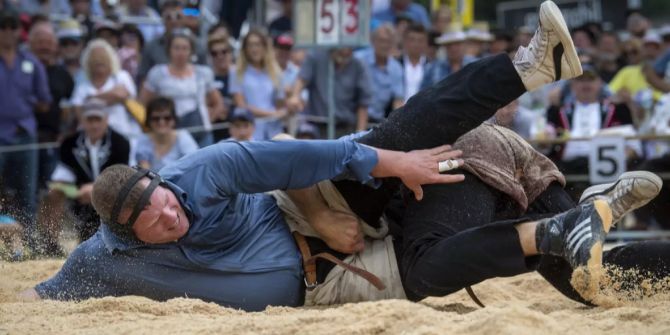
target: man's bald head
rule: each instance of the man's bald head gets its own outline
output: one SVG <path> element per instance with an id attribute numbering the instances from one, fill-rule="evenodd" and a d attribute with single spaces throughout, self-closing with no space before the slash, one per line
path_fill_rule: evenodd
<path id="1" fill-rule="evenodd" d="M 40 61 L 46 65 L 50 65 L 55 63 L 57 54 L 58 44 L 57 38 L 53 27 L 50 22 L 40 21 L 32 26 L 29 32 L 28 41 L 31 51 L 37 56 Z"/>

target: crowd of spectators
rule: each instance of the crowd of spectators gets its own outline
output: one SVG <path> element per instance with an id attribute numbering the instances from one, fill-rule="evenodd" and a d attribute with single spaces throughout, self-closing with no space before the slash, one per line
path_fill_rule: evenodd
<path id="1" fill-rule="evenodd" d="M 527 47 L 534 28 L 490 32 L 486 24 L 475 24 L 465 30 L 453 21 L 449 7 L 441 7 L 429 14 L 424 6 L 407 0 L 374 1 L 369 47 L 308 50 L 293 48 L 291 0 L 279 1 L 277 18 L 258 26 L 243 22 L 251 2 L 196 1 L 164 0 L 125 0 L 117 1 L 78 0 L 24 1 L 0 0 L 0 189 L 2 222 L 12 219 L 24 225 L 27 244 L 36 255 L 61 255 L 57 240 L 66 214 L 75 219 L 80 239 L 86 239 L 97 228 L 97 219 L 90 205 L 90 185 L 103 168 L 115 163 L 134 164 L 157 170 L 184 155 L 222 140 L 267 140 L 285 131 L 300 139 L 318 139 L 327 136 L 329 65 L 334 64 L 334 97 L 336 137 L 370 128 L 401 106 L 419 90 L 430 86 L 479 58 L 504 52 L 513 57 L 518 46 Z M 670 25 L 655 27 L 640 13 L 632 13 L 622 31 L 604 31 L 597 22 L 573 28 L 572 33 L 585 73 L 569 82 L 559 82 L 525 95 L 499 111 L 491 121 L 513 129 L 529 140 L 589 138 L 606 129 L 621 136 L 670 134 L 670 61 Z M 628 167 L 670 172 L 670 156 L 666 140 L 629 140 L 627 144 Z M 588 170 L 588 142 L 574 142 L 538 146 L 566 173 L 585 174 Z M 670 228 L 669 194 L 665 188 L 660 197 L 637 215 L 641 225 Z M 210 15 L 208 23 L 200 18 Z"/>

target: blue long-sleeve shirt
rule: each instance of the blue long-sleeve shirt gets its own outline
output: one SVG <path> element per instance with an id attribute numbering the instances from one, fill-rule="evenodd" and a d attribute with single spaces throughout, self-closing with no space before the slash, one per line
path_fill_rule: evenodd
<path id="1" fill-rule="evenodd" d="M 81 244 L 70 256 L 60 271 L 52 278 L 36 286 L 37 293 L 44 298 L 67 300 L 106 296 L 139 295 L 159 300 L 187 296 L 246 310 L 261 310 L 270 305 L 295 306 L 301 304 L 303 275 L 299 252 L 273 198 L 263 192 L 278 189 L 304 188 L 319 181 L 338 177 L 353 178 L 365 183 L 373 181 L 370 172 L 377 162 L 375 150 L 348 140 L 335 141 L 237 142 L 224 142 L 204 148 L 165 167 L 160 172 L 187 212 L 191 225 L 186 235 L 174 243 L 154 245 L 122 240 L 111 233 L 105 225 L 90 239 Z"/>

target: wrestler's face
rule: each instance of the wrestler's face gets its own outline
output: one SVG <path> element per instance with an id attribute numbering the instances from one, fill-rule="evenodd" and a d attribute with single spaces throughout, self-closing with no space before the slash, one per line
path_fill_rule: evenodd
<path id="1" fill-rule="evenodd" d="M 190 224 L 186 215 L 181 205 L 173 192 L 163 186 L 159 186 L 153 192 L 148 203 L 135 222 L 133 229 L 137 238 L 144 242 L 152 244 L 157 244 L 173 242 L 184 236 L 188 231 Z M 147 179 L 142 181 L 148 186 L 149 181 Z"/>

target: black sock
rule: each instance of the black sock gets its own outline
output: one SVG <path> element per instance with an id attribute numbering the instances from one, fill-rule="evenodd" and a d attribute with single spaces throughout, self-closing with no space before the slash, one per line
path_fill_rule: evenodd
<path id="1" fill-rule="evenodd" d="M 535 235 L 536 247 L 539 253 L 558 256 L 562 256 L 562 229 L 560 229 L 558 222 L 557 223 L 553 217 L 548 219 L 545 219 L 538 222 Z"/>

